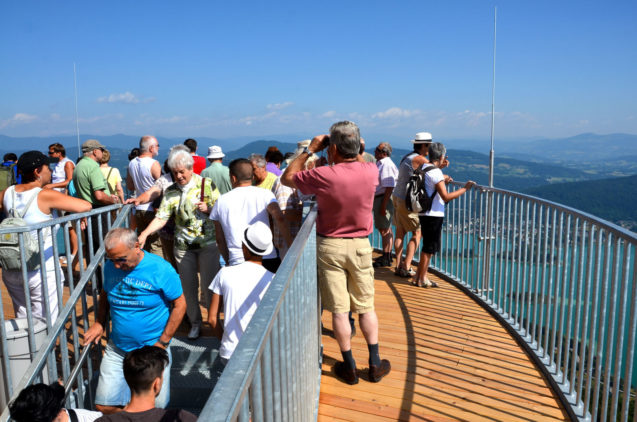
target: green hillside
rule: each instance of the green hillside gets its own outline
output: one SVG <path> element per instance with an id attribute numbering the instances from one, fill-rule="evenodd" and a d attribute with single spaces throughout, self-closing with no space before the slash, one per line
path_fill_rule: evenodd
<path id="1" fill-rule="evenodd" d="M 565 183 L 536 187 L 524 190 L 528 194 L 556 202 L 581 210 L 615 223 L 631 230 L 637 229 L 637 175 L 625 177 L 572 183 Z"/>

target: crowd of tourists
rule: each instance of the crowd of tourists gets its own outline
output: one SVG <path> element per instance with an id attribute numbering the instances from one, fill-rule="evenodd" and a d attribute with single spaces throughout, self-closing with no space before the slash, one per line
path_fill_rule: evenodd
<path id="1" fill-rule="evenodd" d="M 200 336 L 204 319 L 200 307 L 207 308 L 207 322 L 221 342 L 219 357 L 222 367 L 228 362 L 302 224 L 304 203 L 315 200 L 318 211 L 316 220 L 318 281 L 323 309 L 332 314 L 333 332 L 343 357 L 332 368 L 336 377 L 348 384 L 359 383 L 359 375 L 350 344 L 354 330 L 352 313 L 359 314 L 359 326 L 369 347 L 367 381 L 378 382 L 392 370 L 389 360 L 380 358 L 377 314 L 374 309 L 374 269 L 393 265 L 395 252 L 395 275 L 412 278 L 413 286 L 437 287 L 427 274 L 430 257 L 439 251 L 445 203 L 463 194 L 474 182 L 449 193 L 445 184 L 452 179 L 440 171 L 449 165 L 445 147 L 426 132 L 418 133 L 412 141 L 413 151 L 394 164 L 391 144 L 382 141 L 372 154 L 367 153 L 358 127 L 349 121 L 335 123 L 328 134 L 299 142 L 293 154 L 284 154 L 275 147 L 223 165 L 225 155 L 220 146 L 209 146 L 207 157 L 197 155 L 197 143 L 193 138 L 172 147 L 164 164 L 157 161 L 160 145 L 155 136 L 144 136 L 130 155 L 125 177 L 108 165 L 111 153 L 96 139 L 82 143 L 82 156 L 76 163 L 67 158 L 63 145 L 51 144 L 47 154 L 32 150 L 18 157 L 8 153 L 3 164 L 11 178 L 0 195 L 1 208 L 7 216 L 18 216 L 33 225 L 66 213 L 77 213 L 112 204 L 128 203 L 134 205 L 129 226 L 102 232 L 95 227 L 106 227 L 105 214 L 90 217 L 91 234 L 71 230 L 66 265 L 78 263 L 78 236 L 91 236 L 93 249 L 105 245 L 104 278 L 99 280 L 98 316 L 84 335 L 84 345 L 98 343 L 109 332 L 94 400 L 97 412 L 66 409 L 59 385 L 38 384 L 25 389 L 9 408 L 14 420 L 97 420 L 112 421 L 139 420 L 195 420 L 191 413 L 164 409 L 170 400 L 171 340 L 182 323 L 187 324 L 187 338 L 193 342 Z M 16 318 L 24 317 L 29 304 L 34 318 L 56 320 L 58 309 L 56 284 L 48 283 L 44 293 L 39 269 L 28 268 L 26 281 L 22 271 L 2 268 L 2 277 L 12 300 Z M 52 242 L 54 237 L 50 232 L 43 246 L 48 280 L 53 280 L 60 266 L 53 263 Z M 413 205 L 413 175 L 422 175 L 420 190 L 430 201 L 417 210 Z M 382 254 L 373 262 L 369 236 L 375 225 L 382 237 Z M 421 238 L 423 247 L 416 272 L 412 268 L 412 261 Z M 50 315 L 45 315 L 42 295 L 47 294 Z M 30 292 L 30 304 L 25 299 L 25 284 Z M 132 194 L 125 199 L 123 186 Z M 406 233 L 413 234 L 405 246 Z"/>

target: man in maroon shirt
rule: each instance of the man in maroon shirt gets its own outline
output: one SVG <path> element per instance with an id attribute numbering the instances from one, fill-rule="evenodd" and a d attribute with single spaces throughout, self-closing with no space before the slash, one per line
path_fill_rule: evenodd
<path id="1" fill-rule="evenodd" d="M 330 135 L 320 135 L 315 137 L 310 144 L 287 168 L 281 177 L 281 182 L 285 185 L 296 189 L 305 194 L 315 194 L 318 206 L 316 229 L 317 233 L 317 255 L 319 282 L 323 307 L 332 313 L 334 333 L 345 361 L 334 364 L 334 372 L 338 378 L 349 384 L 356 384 L 358 380 L 355 361 L 352 354 L 350 340 L 351 328 L 347 317 L 350 310 L 359 314 L 360 327 L 368 344 L 369 354 L 369 380 L 376 383 L 391 371 L 389 360 L 380 359 L 378 347 L 378 322 L 374 307 L 374 270 L 372 264 L 372 250 L 368 238 L 373 228 L 372 209 L 375 190 L 378 180 L 378 169 L 374 163 L 366 163 L 360 153 L 360 130 L 352 121 L 336 122 L 330 129 Z M 330 165 L 304 171 L 305 162 L 312 155 L 326 148 Z"/>

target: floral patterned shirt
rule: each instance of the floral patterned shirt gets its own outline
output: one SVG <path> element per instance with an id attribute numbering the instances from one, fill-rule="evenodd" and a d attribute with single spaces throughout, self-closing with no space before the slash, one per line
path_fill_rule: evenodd
<path id="1" fill-rule="evenodd" d="M 200 200 L 203 178 L 193 172 L 191 181 L 186 186 L 182 187 L 175 182 L 166 189 L 160 206 L 156 213 L 156 217 L 163 220 L 168 220 L 171 216 L 175 216 L 175 247 L 180 250 L 196 249 L 205 247 L 215 242 L 215 231 L 213 221 L 205 214 L 199 211 L 196 205 Z M 212 181 L 206 177 L 204 191 L 204 200 L 211 209 L 221 194 Z"/>

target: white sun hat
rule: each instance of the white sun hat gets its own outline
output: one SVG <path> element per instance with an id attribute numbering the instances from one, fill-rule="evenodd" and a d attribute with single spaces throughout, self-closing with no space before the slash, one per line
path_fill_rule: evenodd
<path id="1" fill-rule="evenodd" d="M 419 132 L 411 142 L 414 144 L 432 143 L 432 137 L 431 133 L 427 132 Z"/>
<path id="2" fill-rule="evenodd" d="M 225 155 L 222 151 L 222 147 L 214 145 L 208 148 L 208 154 L 207 158 L 210 159 L 216 159 L 225 157 Z"/>
<path id="3" fill-rule="evenodd" d="M 253 253 L 257 255 L 264 256 L 269 254 L 273 251 L 272 233 L 269 227 L 264 223 L 259 221 L 245 228 L 242 243 Z"/>

